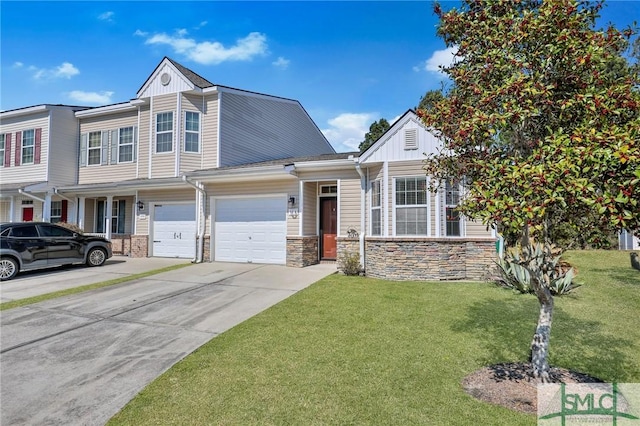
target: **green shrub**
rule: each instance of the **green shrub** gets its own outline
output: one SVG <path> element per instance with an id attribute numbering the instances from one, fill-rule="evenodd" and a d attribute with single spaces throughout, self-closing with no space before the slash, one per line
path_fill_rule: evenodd
<path id="1" fill-rule="evenodd" d="M 532 248 L 532 258 L 545 273 L 548 280 L 548 286 L 552 294 L 556 296 L 567 294 L 581 285 L 573 281 L 576 275 L 573 267 L 565 268 L 560 261 L 560 256 L 554 256 L 549 248 L 545 248 L 542 244 L 535 244 Z M 497 262 L 499 276 L 496 280 L 497 284 L 514 290 L 524 294 L 533 294 L 534 291 L 531 285 L 531 278 L 530 273 L 524 265 L 526 262 L 521 255 L 523 250 L 519 248 L 507 252 L 504 259 Z"/>
<path id="2" fill-rule="evenodd" d="M 342 271 L 346 275 L 352 276 L 359 275 L 363 272 L 363 268 L 360 262 L 360 257 L 358 253 L 349 251 L 346 251 L 340 255 L 338 263 L 338 269 Z"/>

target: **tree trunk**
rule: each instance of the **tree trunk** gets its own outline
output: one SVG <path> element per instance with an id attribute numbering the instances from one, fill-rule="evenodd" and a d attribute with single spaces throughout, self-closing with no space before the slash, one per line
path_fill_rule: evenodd
<path id="1" fill-rule="evenodd" d="M 540 309 L 538 322 L 531 345 L 531 362 L 533 366 L 533 374 L 535 378 L 539 379 L 543 382 L 550 382 L 548 359 L 550 335 L 554 302 L 549 289 L 545 286 L 540 286 L 538 283 L 534 288 L 540 304 Z"/>

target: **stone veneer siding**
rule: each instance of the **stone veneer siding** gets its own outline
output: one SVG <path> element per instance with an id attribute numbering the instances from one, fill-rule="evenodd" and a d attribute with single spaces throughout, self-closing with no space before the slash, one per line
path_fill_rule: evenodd
<path id="1" fill-rule="evenodd" d="M 205 235 L 203 245 L 204 243 L 203 250 L 203 257 L 202 261 L 205 262 L 209 262 L 212 260 L 211 255 L 211 240 L 209 235 Z"/>
<path id="2" fill-rule="evenodd" d="M 132 235 L 130 239 L 131 241 L 131 250 L 130 257 L 137 258 L 148 257 L 148 235 Z"/>
<path id="3" fill-rule="evenodd" d="M 365 274 L 370 277 L 401 281 L 410 280 L 424 281 L 429 280 L 484 280 L 495 266 L 494 262 L 497 258 L 494 239 L 485 239 L 463 238 L 454 239 L 436 238 L 382 238 L 370 237 L 365 240 L 366 257 L 365 262 Z"/>
<path id="4" fill-rule="evenodd" d="M 286 244 L 287 253 L 286 254 L 286 266 L 293 267 L 304 267 L 319 263 L 318 256 L 318 236 L 288 236 Z"/>

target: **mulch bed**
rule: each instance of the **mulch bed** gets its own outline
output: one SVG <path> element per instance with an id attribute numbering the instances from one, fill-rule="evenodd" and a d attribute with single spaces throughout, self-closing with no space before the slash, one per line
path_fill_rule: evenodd
<path id="1" fill-rule="evenodd" d="M 493 404 L 503 406 L 516 411 L 533 414 L 537 413 L 537 387 L 538 381 L 532 377 L 532 365 L 528 363 L 504 363 L 483 368 L 465 377 L 462 382 L 463 387 L 468 394 L 480 400 Z M 602 380 L 577 372 L 561 368 L 551 367 L 550 372 L 551 383 L 602 383 Z"/>

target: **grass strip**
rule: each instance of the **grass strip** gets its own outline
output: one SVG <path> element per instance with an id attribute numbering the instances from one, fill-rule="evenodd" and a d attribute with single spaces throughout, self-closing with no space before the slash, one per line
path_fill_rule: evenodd
<path id="1" fill-rule="evenodd" d="M 126 276 L 88 285 L 66 289 L 27 298 L 1 303 L 0 304 L 0 311 L 21 307 L 40 302 L 65 296 L 114 285 L 142 278 L 165 272 L 171 271 L 192 265 L 191 263 L 185 263 L 165 267 Z"/>

